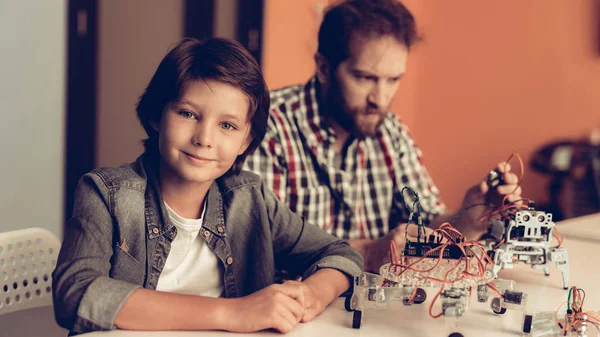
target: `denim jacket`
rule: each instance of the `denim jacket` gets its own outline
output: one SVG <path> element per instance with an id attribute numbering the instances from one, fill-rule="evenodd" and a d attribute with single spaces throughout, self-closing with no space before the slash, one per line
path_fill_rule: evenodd
<path id="1" fill-rule="evenodd" d="M 157 165 L 145 153 L 133 163 L 116 168 L 99 168 L 83 176 L 76 189 L 73 215 L 67 224 L 64 240 L 53 275 L 53 296 L 56 321 L 63 327 L 71 330 L 71 334 L 116 328 L 114 324 L 115 317 L 131 293 L 138 288 L 155 289 L 170 250 L 170 245 L 177 234 L 176 228 L 170 221 L 161 196 L 157 176 Z M 346 243 L 307 223 L 278 200 L 272 192 L 264 186 L 258 176 L 248 171 L 237 175 L 222 176 L 213 183 L 206 196 L 207 207 L 199 238 L 205 241 L 223 265 L 224 297 L 241 297 L 257 291 L 275 282 L 275 269 L 283 269 L 306 278 L 321 268 L 334 268 L 352 277 L 362 271 L 363 257 Z"/>

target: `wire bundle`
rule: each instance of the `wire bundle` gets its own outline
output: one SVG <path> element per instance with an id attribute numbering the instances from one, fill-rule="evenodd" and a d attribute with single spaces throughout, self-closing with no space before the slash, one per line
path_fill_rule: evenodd
<path id="1" fill-rule="evenodd" d="M 570 288 L 567 301 L 563 302 L 556 311 L 556 319 L 559 326 L 562 330 L 565 337 L 569 332 L 576 332 L 580 327 L 588 325 L 593 325 L 598 331 L 600 334 L 600 318 L 597 312 L 587 312 L 583 310 L 583 304 L 586 296 L 584 290 L 575 286 Z M 558 313 L 560 309 L 566 302 L 567 306 L 567 310 L 564 317 L 564 321 L 558 320 Z"/>
<path id="2" fill-rule="evenodd" d="M 381 273 L 385 276 L 384 286 L 397 283 L 401 276 L 408 271 L 412 271 L 409 278 L 415 278 L 415 281 L 426 281 L 440 285 L 440 289 L 433 299 L 429 308 L 429 315 L 435 318 L 439 317 L 443 314 L 432 315 L 432 309 L 433 305 L 445 287 L 455 285 L 462 280 L 463 285 L 485 284 L 500 296 L 503 296 L 495 287 L 488 283 L 491 274 L 486 274 L 489 265 L 494 265 L 493 261 L 487 253 L 484 247 L 476 241 L 469 240 L 459 231 L 450 224 L 446 222 L 432 232 L 429 236 L 429 242 L 439 242 L 438 246 L 428 251 L 422 256 L 410 261 L 409 257 L 404 257 L 401 263 L 395 242 L 390 240 L 390 264 L 387 270 L 392 273 L 391 278 L 389 274 Z M 418 227 L 417 243 L 426 243 L 427 234 L 421 219 L 419 197 L 413 190 L 405 186 L 402 190 L 402 196 L 407 189 L 413 194 L 414 200 L 409 211 L 409 220 L 405 230 L 406 244 L 411 244 L 408 235 L 408 228 L 413 220 Z M 444 258 L 443 253 L 447 248 L 453 246 L 457 247 L 462 254 L 453 264 L 450 259 Z M 417 289 L 416 286 L 408 302 L 412 302 L 416 295 Z M 437 252 L 435 257 L 431 256 Z"/>

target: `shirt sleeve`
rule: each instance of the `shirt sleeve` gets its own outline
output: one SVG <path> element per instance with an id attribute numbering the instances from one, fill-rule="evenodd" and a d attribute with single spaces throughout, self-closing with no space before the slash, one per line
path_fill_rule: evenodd
<path id="1" fill-rule="evenodd" d="M 402 190 L 405 186 L 410 188 L 418 194 L 421 208 L 420 214 L 424 224 L 428 225 L 433 219 L 445 212 L 445 205 L 441 202 L 440 193 L 429 174 L 423 163 L 423 156 L 421 150 L 419 149 L 410 135 L 407 127 L 394 117 L 389 120 L 389 130 L 395 151 L 394 173 L 395 177 L 394 190 L 394 195 L 390 219 L 390 227 L 395 227 L 402 223 L 406 223 L 409 219 L 409 208 L 411 208 L 415 199 L 413 194 L 407 191 L 402 196 Z"/>
<path id="2" fill-rule="evenodd" d="M 115 329 L 114 319 L 129 296 L 139 286 L 118 280 L 109 277 L 113 252 L 113 220 L 110 214 L 109 203 L 109 191 L 99 175 L 91 173 L 82 177 L 76 189 L 73 215 L 67 224 L 64 239 L 53 275 L 53 302 L 56 319 L 59 325 L 76 333 Z"/>
<path id="3" fill-rule="evenodd" d="M 290 210 L 284 203 L 277 199 L 271 191 L 263 185 L 261 190 L 264 197 L 269 218 L 271 222 L 271 231 L 272 235 L 276 268 L 287 270 L 293 275 L 300 275 L 305 279 L 318 270 L 324 268 L 330 268 L 335 269 L 347 275 L 352 282 L 354 276 L 359 275 L 363 268 L 363 257 L 359 252 L 350 247 L 348 243 L 329 234 L 315 226 L 306 222 L 303 218 Z"/>

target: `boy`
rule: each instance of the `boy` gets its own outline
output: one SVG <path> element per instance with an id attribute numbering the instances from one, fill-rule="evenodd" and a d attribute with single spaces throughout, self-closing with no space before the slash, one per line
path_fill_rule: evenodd
<path id="1" fill-rule="evenodd" d="M 223 39 L 211 39 L 204 42 L 185 38 L 163 59 L 137 106 L 137 114 L 148 136 L 144 143 L 146 152 L 133 163 L 116 168 L 99 168 L 83 176 L 77 188 L 73 216 L 68 222 L 65 237 L 53 276 L 53 293 L 56 319 L 61 326 L 71 330 L 71 334 L 118 328 L 136 330 L 200 330 L 209 329 L 248 332 L 272 328 L 284 333 L 289 331 L 300 321 L 309 321 L 350 286 L 350 279 L 361 271 L 362 257 L 347 244 L 306 223 L 277 199 L 271 191 L 263 186 L 257 175 L 240 171 L 245 159 L 260 143 L 266 131 L 270 96 L 260 70 L 252 56 L 237 43 Z M 284 269 L 302 276 L 303 282 L 289 281 L 283 284 L 274 284 L 275 269 Z"/>

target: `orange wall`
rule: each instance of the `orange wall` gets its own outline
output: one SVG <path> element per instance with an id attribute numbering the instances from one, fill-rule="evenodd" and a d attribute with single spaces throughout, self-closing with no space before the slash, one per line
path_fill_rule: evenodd
<path id="1" fill-rule="evenodd" d="M 452 210 L 457 208 L 467 187 L 481 180 L 494 164 L 507 158 L 513 150 L 519 152 L 527 164 L 532 153 L 538 146 L 559 138 L 578 136 L 600 122 L 600 59 L 597 22 L 600 18 L 598 0 L 565 1 L 561 0 L 532 1 L 510 0 L 499 2 L 485 2 L 476 0 L 430 1 L 406 0 L 406 4 L 415 14 L 424 41 L 413 50 L 409 59 L 409 70 L 391 107 L 411 128 L 413 134 L 425 155 L 425 163 L 441 191 L 443 199 Z M 271 88 L 305 81 L 314 72 L 313 57 L 319 20 L 314 7 L 328 1 L 309 0 L 295 1 L 266 0 L 265 4 L 264 69 L 267 81 Z M 540 203 L 546 200 L 546 179 L 526 167 L 524 194 Z"/>
<path id="2" fill-rule="evenodd" d="M 417 69 L 418 89 L 416 126 L 418 131 L 417 139 L 426 156 L 425 160 L 448 205 L 458 207 L 463 191 L 473 182 L 483 177 L 496 162 L 506 159 L 513 150 L 521 154 L 526 164 L 537 147 L 558 138 L 577 137 L 600 122 L 600 54 L 597 49 L 598 43 L 596 0 L 565 1 L 561 0 L 532 1 L 508 0 L 497 2 L 469 0 L 431 1 L 424 4 L 421 26 L 427 38 L 421 47 Z M 526 167 L 523 186 L 525 195 L 540 203 L 546 200 L 546 179 Z"/>

